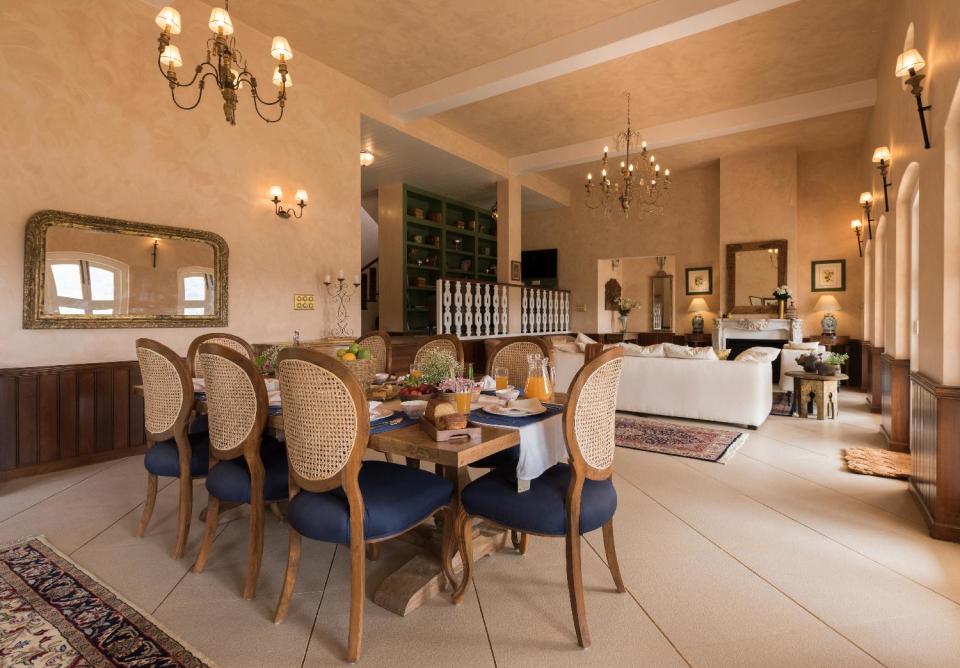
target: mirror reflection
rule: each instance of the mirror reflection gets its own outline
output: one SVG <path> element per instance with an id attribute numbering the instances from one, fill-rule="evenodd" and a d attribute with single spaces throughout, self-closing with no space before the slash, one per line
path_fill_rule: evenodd
<path id="1" fill-rule="evenodd" d="M 211 316 L 215 311 L 214 248 L 203 241 L 139 236 L 81 228 L 53 226 L 47 229 L 43 314 L 110 316 L 114 315 Z"/>
<path id="2" fill-rule="evenodd" d="M 779 253 L 774 249 L 757 249 L 736 252 L 736 269 L 735 304 L 739 306 L 761 306 L 772 299 L 772 292 L 778 285 Z"/>

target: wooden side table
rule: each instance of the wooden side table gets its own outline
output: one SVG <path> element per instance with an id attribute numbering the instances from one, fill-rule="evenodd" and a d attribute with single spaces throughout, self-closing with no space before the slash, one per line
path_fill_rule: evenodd
<path id="1" fill-rule="evenodd" d="M 794 378 L 794 405 L 800 418 L 808 418 L 810 407 L 815 406 L 818 420 L 836 419 L 839 411 L 839 381 L 849 379 L 846 374 L 826 376 L 800 371 L 787 371 L 786 376 Z"/>

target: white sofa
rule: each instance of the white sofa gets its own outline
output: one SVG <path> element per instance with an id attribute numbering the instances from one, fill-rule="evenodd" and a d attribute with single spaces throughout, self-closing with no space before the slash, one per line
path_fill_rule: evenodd
<path id="1" fill-rule="evenodd" d="M 665 357 L 647 357 L 625 356 L 621 383 L 617 403 L 618 410 L 656 415 L 729 423 L 757 428 L 766 420 L 772 408 L 772 367 L 770 363 L 680 359 Z M 584 354 L 554 350 L 552 355 L 556 372 L 556 391 L 565 392 L 583 363 Z"/>

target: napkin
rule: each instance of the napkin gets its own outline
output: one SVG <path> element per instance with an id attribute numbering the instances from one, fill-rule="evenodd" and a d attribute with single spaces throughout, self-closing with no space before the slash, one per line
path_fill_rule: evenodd
<path id="1" fill-rule="evenodd" d="M 205 388 L 204 379 L 202 378 L 193 378 L 193 387 L 195 392 L 203 392 Z"/>
<path id="2" fill-rule="evenodd" d="M 281 394 L 279 390 L 273 391 L 268 391 L 268 401 L 269 405 L 274 406 L 281 406 Z"/>
<path id="3" fill-rule="evenodd" d="M 488 375 L 484 375 L 480 382 L 481 388 L 484 391 L 496 390 L 496 382 L 494 378 Z"/>
<path id="4" fill-rule="evenodd" d="M 531 412 L 532 413 L 540 413 L 546 410 L 538 398 L 529 398 L 527 399 L 520 399 L 512 401 L 507 404 L 509 408 L 514 408 Z"/>

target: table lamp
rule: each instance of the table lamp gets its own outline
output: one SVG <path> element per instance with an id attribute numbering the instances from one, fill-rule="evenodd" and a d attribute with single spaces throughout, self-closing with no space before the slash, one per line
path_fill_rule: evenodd
<path id="1" fill-rule="evenodd" d="M 822 329 L 822 335 L 828 337 L 836 337 L 837 318 L 831 311 L 842 311 L 842 307 L 833 295 L 823 295 L 818 300 L 814 309 L 817 312 L 826 312 L 821 321 Z"/>
<path id="2" fill-rule="evenodd" d="M 703 297 L 695 297 L 691 302 L 687 311 L 695 314 L 692 319 L 693 334 L 702 334 L 704 330 L 704 319 L 701 313 L 703 312 L 710 311 L 708 305 Z"/>

